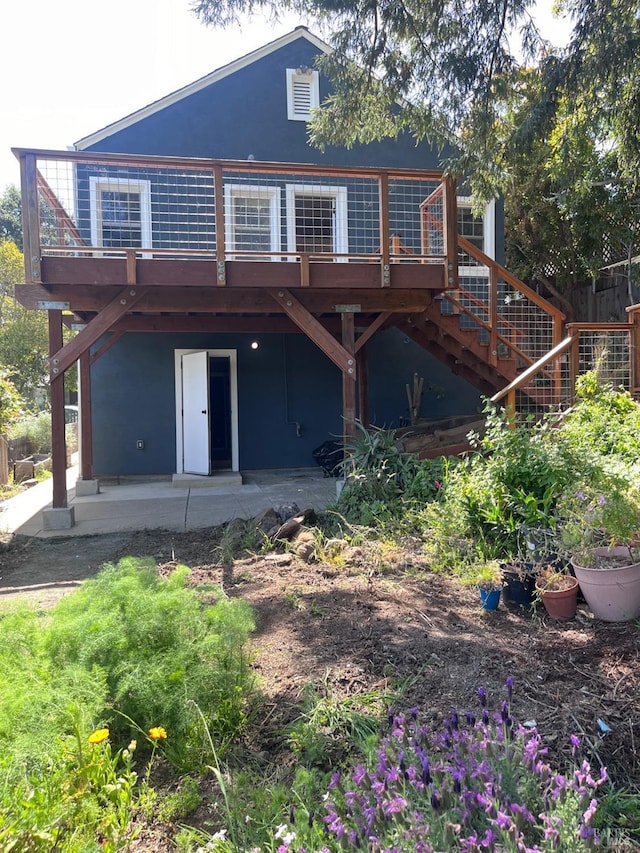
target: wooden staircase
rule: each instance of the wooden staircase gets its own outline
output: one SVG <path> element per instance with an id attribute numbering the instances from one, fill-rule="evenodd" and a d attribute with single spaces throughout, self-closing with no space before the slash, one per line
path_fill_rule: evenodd
<path id="1" fill-rule="evenodd" d="M 446 290 L 436 298 L 418 315 L 393 317 L 399 330 L 447 365 L 450 370 L 478 388 L 482 393 L 490 396 L 508 385 L 561 341 L 564 334 L 564 314 L 463 237 L 458 236 L 458 246 L 460 275 L 455 287 Z M 529 385 L 525 391 L 536 405 L 548 405 L 559 392 L 560 375 L 552 365 L 547 368 L 542 381 Z M 429 253 L 429 237 L 435 230 L 424 227 L 423 232 L 423 253 Z M 395 256 L 406 255 L 406 249 L 396 243 Z"/>

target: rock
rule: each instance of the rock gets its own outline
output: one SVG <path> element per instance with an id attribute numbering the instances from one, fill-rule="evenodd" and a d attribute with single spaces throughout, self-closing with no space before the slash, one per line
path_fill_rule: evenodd
<path id="1" fill-rule="evenodd" d="M 293 561 L 293 556 L 288 553 L 286 554 L 269 554 L 265 555 L 264 560 L 265 562 L 273 564 L 280 567 L 285 567 L 290 565 Z"/>
<path id="2" fill-rule="evenodd" d="M 253 522 L 256 528 L 269 535 L 272 530 L 281 524 L 281 520 L 275 509 L 273 507 L 266 509 L 257 516 L 255 518 Z"/>
<path id="3" fill-rule="evenodd" d="M 294 502 L 290 504 L 283 504 L 278 506 L 274 510 L 278 517 L 280 522 L 284 523 L 289 519 L 300 514 L 299 506 Z"/>

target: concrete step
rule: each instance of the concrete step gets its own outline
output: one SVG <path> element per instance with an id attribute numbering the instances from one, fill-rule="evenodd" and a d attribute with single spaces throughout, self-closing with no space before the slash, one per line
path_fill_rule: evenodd
<path id="1" fill-rule="evenodd" d="M 228 488 L 234 486 L 241 486 L 243 482 L 241 473 L 229 471 L 220 471 L 208 476 L 184 473 L 178 474 L 173 474 L 172 481 L 173 488 L 187 489 L 194 488 Z"/>

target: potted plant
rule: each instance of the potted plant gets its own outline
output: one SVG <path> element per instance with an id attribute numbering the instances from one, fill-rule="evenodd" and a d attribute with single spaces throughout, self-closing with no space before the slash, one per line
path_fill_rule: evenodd
<path id="1" fill-rule="evenodd" d="M 476 584 L 478 588 L 483 609 L 488 610 L 494 610 L 498 608 L 503 585 L 501 568 L 497 561 L 491 561 L 481 565 L 477 568 L 476 579 Z"/>
<path id="2" fill-rule="evenodd" d="M 640 549 L 638 541 L 640 510 L 640 497 L 637 490 L 629 484 L 615 481 L 607 492 L 579 491 L 564 505 L 564 539 L 571 551 L 571 564 L 585 599 L 595 617 L 607 621 L 628 621 L 640 617 Z"/>
<path id="3" fill-rule="evenodd" d="M 537 597 L 541 600 L 548 615 L 553 619 L 560 621 L 568 621 L 574 617 L 577 609 L 578 583 L 577 579 L 568 572 L 560 571 L 554 566 L 550 566 L 541 571 L 537 578 L 535 586 Z"/>

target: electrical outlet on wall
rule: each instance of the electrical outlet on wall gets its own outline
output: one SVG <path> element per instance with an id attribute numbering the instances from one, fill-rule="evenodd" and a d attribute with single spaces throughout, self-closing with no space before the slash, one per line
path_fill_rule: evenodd
<path id="1" fill-rule="evenodd" d="M 139 450 L 143 450 L 145 445 L 144 440 L 140 439 L 136 441 L 136 448 Z"/>

